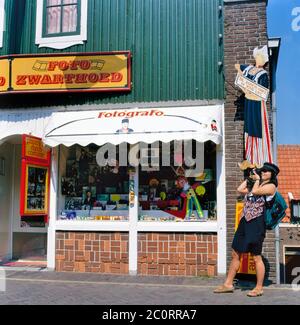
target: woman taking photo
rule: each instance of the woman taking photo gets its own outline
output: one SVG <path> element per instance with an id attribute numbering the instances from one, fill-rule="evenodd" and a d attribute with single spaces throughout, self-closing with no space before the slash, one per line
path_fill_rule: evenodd
<path id="1" fill-rule="evenodd" d="M 275 165 L 271 163 L 264 163 L 263 167 L 259 170 L 253 170 L 253 175 L 250 176 L 254 182 L 252 189 L 247 188 L 247 179 L 237 188 L 238 192 L 245 195 L 244 202 L 243 214 L 233 240 L 232 245 L 232 259 L 226 280 L 223 285 L 214 290 L 214 293 L 229 293 L 234 291 L 233 281 L 240 266 L 240 258 L 242 253 L 251 253 L 255 262 L 257 281 L 255 288 L 246 294 L 251 297 L 261 296 L 263 293 L 263 284 L 265 273 L 265 267 L 261 256 L 263 243 L 266 232 L 265 219 L 264 221 L 265 203 L 267 201 L 271 201 L 275 195 L 278 184 L 277 180 L 277 176 L 279 172 L 279 168 Z"/>

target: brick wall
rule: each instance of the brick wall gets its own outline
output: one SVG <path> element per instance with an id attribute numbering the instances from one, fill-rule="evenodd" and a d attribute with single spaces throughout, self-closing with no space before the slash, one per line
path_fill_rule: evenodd
<path id="1" fill-rule="evenodd" d="M 105 232 L 100 233 L 84 232 L 56 232 L 56 270 L 59 271 L 86 272 L 107 273 L 128 274 L 129 270 L 128 245 L 128 233 L 121 233 L 117 232 L 113 233 Z"/>
<path id="2" fill-rule="evenodd" d="M 146 275 L 197 276 L 205 275 L 212 276 L 217 275 L 217 234 L 185 233 L 139 233 L 138 238 L 138 274 Z"/>
<path id="3" fill-rule="evenodd" d="M 257 46 L 267 45 L 266 1 L 256 1 L 251 0 L 247 1 L 225 2 L 224 10 L 225 20 L 224 42 L 225 60 L 225 83 L 226 89 L 225 112 L 225 150 L 226 172 L 226 196 L 227 206 L 226 210 L 227 218 L 227 232 L 228 264 L 231 256 L 231 244 L 234 232 L 234 227 L 235 205 L 237 194 L 236 189 L 243 178 L 243 175 L 239 168 L 237 163 L 243 160 L 243 152 L 244 148 L 243 139 L 243 99 L 240 92 L 235 89 L 234 84 L 236 73 L 234 67 L 235 63 L 240 63 L 253 64 L 254 60 L 252 56 L 253 49 Z M 275 237 L 274 232 L 268 232 L 265 242 L 263 254 L 266 259 L 267 269 L 267 276 L 270 280 L 275 278 Z"/>

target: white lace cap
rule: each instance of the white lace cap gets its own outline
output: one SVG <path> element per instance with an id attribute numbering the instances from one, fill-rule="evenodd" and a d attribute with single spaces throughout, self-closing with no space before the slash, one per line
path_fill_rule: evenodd
<path id="1" fill-rule="evenodd" d="M 253 51 L 253 56 L 255 59 L 258 54 L 259 54 L 263 56 L 265 62 L 263 63 L 267 63 L 269 61 L 268 48 L 266 44 L 264 47 L 263 45 L 263 47 L 259 49 L 259 47 L 256 47 Z"/>

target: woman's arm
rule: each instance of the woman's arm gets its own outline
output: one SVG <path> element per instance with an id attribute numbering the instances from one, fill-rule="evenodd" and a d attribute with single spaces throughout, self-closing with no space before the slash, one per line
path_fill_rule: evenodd
<path id="1" fill-rule="evenodd" d="M 263 195 L 270 196 L 275 194 L 276 190 L 276 188 L 274 184 L 267 184 L 260 187 L 259 182 L 259 180 L 256 180 L 252 190 L 252 194 L 257 195 Z"/>
<path id="2" fill-rule="evenodd" d="M 246 180 L 244 181 L 243 181 L 241 185 L 237 188 L 237 191 L 242 194 L 246 194 L 249 193 L 249 192 L 247 188 L 247 180 Z"/>

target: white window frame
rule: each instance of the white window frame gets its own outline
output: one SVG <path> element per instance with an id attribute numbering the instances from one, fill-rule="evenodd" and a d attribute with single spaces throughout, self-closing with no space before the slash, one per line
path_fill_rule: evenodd
<path id="1" fill-rule="evenodd" d="M 3 38 L 5 23 L 5 0 L 0 0 L 0 48 L 4 47 L 3 46 Z"/>
<path id="2" fill-rule="evenodd" d="M 43 37 L 43 17 L 44 19 L 43 10 L 44 9 L 43 2 L 45 0 L 37 0 L 36 19 L 36 38 L 35 42 L 40 48 L 45 47 L 56 49 L 64 49 L 76 45 L 82 45 L 87 39 L 87 22 L 88 4 L 88 0 L 81 0 L 81 7 L 80 30 L 80 35 L 63 36 L 55 37 Z"/>

